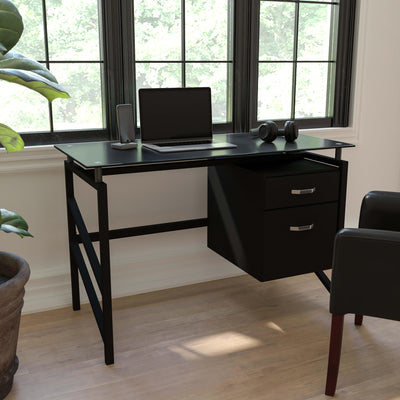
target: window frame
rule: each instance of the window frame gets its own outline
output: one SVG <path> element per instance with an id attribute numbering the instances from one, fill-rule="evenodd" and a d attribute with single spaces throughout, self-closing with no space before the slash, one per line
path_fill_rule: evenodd
<path id="1" fill-rule="evenodd" d="M 234 5 L 228 4 L 228 29 L 234 31 L 232 35 L 228 34 L 228 47 L 231 40 L 231 48 L 228 48 L 227 56 L 228 60 L 191 60 L 186 57 L 186 14 L 185 16 L 186 9 L 185 0 L 180 0 L 181 6 L 181 60 L 136 60 L 135 56 L 134 45 L 135 41 L 134 36 L 130 36 L 133 42 L 132 51 L 130 59 L 133 64 L 132 75 L 133 99 L 137 90 L 135 77 L 136 69 L 136 64 L 149 63 L 157 63 L 180 64 L 182 83 L 182 87 L 186 87 L 186 65 L 193 63 L 216 64 L 225 64 L 227 67 L 227 84 L 226 88 L 227 92 L 227 114 L 233 115 L 233 90 L 234 80 L 233 76 L 234 72 L 234 44 L 236 40 L 234 32 L 235 7 Z M 233 116 L 231 121 L 220 123 L 213 123 L 213 133 L 233 132 Z M 131 6 L 132 19 L 124 21 L 132 26 L 131 32 L 134 32 L 134 23 L 133 0 L 122 0 L 126 7 Z M 136 137 L 140 139 L 140 129 L 138 126 L 137 107 L 133 107 L 134 111 L 134 124 L 136 128 Z M 131 68 L 127 64 L 125 68 Z M 235 4 L 235 0 L 230 1 Z M 228 81 L 230 75 L 231 82 Z M 228 96 L 230 91 L 231 97 Z M 230 18 L 234 21 L 229 21 Z"/>
<path id="2" fill-rule="evenodd" d="M 90 129 L 60 130 L 54 131 L 53 118 L 52 103 L 48 102 L 49 112 L 49 117 L 50 131 L 23 132 L 21 134 L 26 146 L 33 146 L 55 144 L 59 143 L 78 142 L 100 140 L 109 140 L 110 136 L 106 128 L 102 129 Z M 45 58 L 44 60 L 37 60 L 48 68 L 52 64 L 96 63 L 103 66 L 104 72 L 101 76 L 101 80 L 107 82 L 106 64 L 105 58 L 107 53 L 103 51 L 102 43 L 100 43 L 100 60 L 96 61 L 50 60 L 49 49 L 47 13 L 47 5 L 46 0 L 41 0 L 42 4 L 43 25 Z M 108 24 L 104 17 L 110 14 L 110 9 L 106 11 L 105 6 L 106 2 L 101 0 L 99 10 L 99 25 L 100 34 L 104 43 L 111 38 L 106 33 L 104 27 Z M 109 114 L 106 110 L 107 105 L 104 100 L 108 97 L 109 92 L 107 86 L 103 83 L 103 87 L 104 97 L 103 95 L 104 124 L 107 128 Z M 112 70 L 109 66 L 107 70 Z M 103 55 L 103 62 L 101 59 Z"/>
<path id="3" fill-rule="evenodd" d="M 26 145 L 38 145 L 96 140 L 112 140 L 117 138 L 116 105 L 126 103 L 132 104 L 136 101 L 133 0 L 100 0 L 100 29 L 102 40 L 100 44 L 103 59 L 104 73 L 103 77 L 105 128 L 100 129 L 29 133 L 21 133 Z M 247 132 L 256 125 L 258 80 L 258 43 L 260 2 L 265 0 L 235 0 L 233 14 L 233 74 L 231 106 L 232 114 L 232 123 L 213 124 L 213 133 L 234 132 Z M 297 119 L 297 125 L 301 128 L 346 127 L 349 123 L 349 116 L 351 93 L 351 80 L 356 4 L 356 0 L 339 0 L 339 20 L 334 98 L 333 118 Z M 298 3 L 305 0 L 283 0 L 289 2 Z M 310 1 L 315 4 L 327 4 L 326 2 Z M 277 120 L 277 124 L 282 127 L 284 122 Z"/>
<path id="4" fill-rule="evenodd" d="M 345 127 L 349 126 L 350 110 L 351 86 L 352 64 L 354 37 L 356 5 L 356 0 L 311 1 L 303 0 L 275 0 L 279 2 L 295 3 L 298 8 L 300 3 L 305 4 L 320 4 L 324 5 L 337 3 L 339 5 L 338 28 L 335 83 L 333 91 L 333 117 L 311 118 L 302 118 L 296 119 L 297 126 L 302 129 L 306 129 L 336 127 Z M 258 96 L 259 37 L 260 15 L 260 4 L 262 0 L 249 0 L 251 3 L 251 9 L 250 16 L 247 20 L 250 24 L 247 28 L 250 43 L 249 58 L 248 84 L 250 89 L 248 101 L 249 106 L 247 119 L 248 123 L 243 125 L 245 126 L 245 131 L 257 126 L 261 121 L 257 120 Z M 283 127 L 286 120 L 274 120 L 279 127 Z"/>

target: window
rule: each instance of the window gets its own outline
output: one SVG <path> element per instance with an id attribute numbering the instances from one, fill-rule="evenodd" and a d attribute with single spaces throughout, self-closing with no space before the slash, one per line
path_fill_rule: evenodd
<path id="1" fill-rule="evenodd" d="M 13 94 L 2 100 L 2 121 L 22 133 L 26 144 L 35 144 L 112 138 L 116 137 L 115 105 L 123 103 L 136 103 L 138 89 L 144 87 L 163 87 L 210 86 L 212 90 L 214 131 L 247 131 L 261 120 L 272 119 L 279 121 L 296 118 L 300 127 L 346 126 L 348 121 L 355 0 L 115 0 L 107 2 L 102 0 L 13 0 L 23 16 L 25 31 L 15 50 L 46 65 L 71 95 L 71 100 L 56 99 L 51 106 L 40 96 L 14 84 L 11 92 L 7 87 L 8 83 L 0 81 L 0 91 Z"/>
<path id="2" fill-rule="evenodd" d="M 338 86 L 342 83 L 343 73 L 336 83 L 337 73 L 339 75 L 351 58 L 355 1 L 304 0 L 291 1 L 285 0 L 261 0 L 258 11 L 259 17 L 257 66 L 254 68 L 257 82 L 257 97 L 256 106 L 251 117 L 253 121 L 269 119 L 278 120 L 297 119 L 302 126 L 344 126 L 348 124 L 348 114 L 339 115 L 338 106 L 344 95 L 336 95 Z M 350 76 L 351 62 L 346 74 Z M 346 85 L 350 85 L 349 80 Z"/>
<path id="3" fill-rule="evenodd" d="M 105 127 L 103 104 L 103 60 L 101 55 L 98 0 L 36 0 L 32 1 L 12 0 L 22 15 L 25 28 L 21 38 L 14 50 L 45 65 L 71 95 L 71 100 L 56 99 L 50 105 L 45 98 L 18 85 L 0 81 L 0 90 L 8 95 L 2 99 L 2 121 L 24 135 L 25 142 L 29 144 L 48 136 L 52 142 L 57 141 L 57 136 L 70 138 L 70 140 L 79 140 L 83 137 L 90 137 L 96 132 L 103 131 Z"/>
<path id="4" fill-rule="evenodd" d="M 332 99 L 334 90 L 338 14 L 339 3 L 271 1 L 263 0 L 260 5 L 259 53 L 258 62 L 258 98 L 257 119 L 288 119 L 333 117 Z"/>
<path id="5" fill-rule="evenodd" d="M 232 51 L 233 33 L 232 29 L 233 7 L 233 0 L 134 0 L 134 9 L 135 55 L 136 90 L 145 87 L 193 87 L 204 86 L 211 87 L 213 99 L 213 123 L 219 123 L 231 122 L 232 62 L 233 64 Z"/>

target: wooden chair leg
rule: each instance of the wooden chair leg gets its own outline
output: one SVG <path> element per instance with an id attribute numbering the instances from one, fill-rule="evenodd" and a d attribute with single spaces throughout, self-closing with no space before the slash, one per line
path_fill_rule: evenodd
<path id="1" fill-rule="evenodd" d="M 355 325 L 360 326 L 362 325 L 363 319 L 363 315 L 357 314 L 355 316 Z"/>
<path id="2" fill-rule="evenodd" d="M 326 384 L 325 394 L 329 396 L 334 396 L 336 388 L 337 381 L 339 369 L 341 350 L 342 339 L 343 333 L 343 329 L 344 315 L 332 314 L 331 332 L 330 341 L 329 355 L 327 375 Z"/>

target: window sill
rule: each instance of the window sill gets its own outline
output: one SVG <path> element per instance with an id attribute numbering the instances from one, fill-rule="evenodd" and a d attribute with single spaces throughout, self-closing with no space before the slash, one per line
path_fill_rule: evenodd
<path id="1" fill-rule="evenodd" d="M 0 173 L 14 173 L 27 172 L 41 170 L 47 170 L 55 168 L 62 168 L 65 156 L 51 145 L 45 145 L 41 146 L 26 147 L 21 151 L 7 153 L 5 149 L 0 149 Z"/>
<path id="2" fill-rule="evenodd" d="M 358 135 L 356 131 L 353 127 L 348 127 L 344 128 L 329 128 L 303 129 L 299 130 L 299 133 L 302 134 L 327 139 L 345 142 L 350 143 L 356 145 L 358 142 Z"/>

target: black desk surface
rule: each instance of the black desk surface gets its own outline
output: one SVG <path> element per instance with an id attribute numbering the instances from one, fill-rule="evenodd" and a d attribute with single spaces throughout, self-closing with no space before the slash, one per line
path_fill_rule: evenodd
<path id="1" fill-rule="evenodd" d="M 126 150 L 119 150 L 111 148 L 111 142 L 86 142 L 71 144 L 59 144 L 54 146 L 59 150 L 85 168 L 102 168 L 124 166 L 142 166 L 155 164 L 159 166 L 163 164 L 197 161 L 209 161 L 228 158 L 237 159 L 263 155 L 275 155 L 326 149 L 332 149 L 354 147 L 352 144 L 304 135 L 300 135 L 294 143 L 287 143 L 284 137 L 279 137 L 272 143 L 266 143 L 257 137 L 246 133 L 232 133 L 214 135 L 214 140 L 223 142 L 224 141 L 236 144 L 237 148 L 214 150 L 191 151 L 168 153 L 161 153 L 142 147 L 140 143 L 136 149 Z"/>

